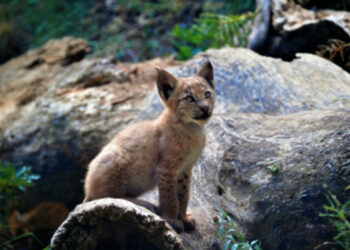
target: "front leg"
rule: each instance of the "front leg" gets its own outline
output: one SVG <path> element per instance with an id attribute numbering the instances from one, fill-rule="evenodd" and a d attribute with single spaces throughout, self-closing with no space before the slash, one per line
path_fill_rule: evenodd
<path id="1" fill-rule="evenodd" d="M 172 168 L 159 166 L 158 169 L 158 181 L 159 199 L 159 203 L 160 211 L 164 219 L 180 234 L 183 230 L 183 224 L 178 218 L 179 204 L 177 196 L 177 178 L 176 171 L 172 171 Z"/>
<path id="2" fill-rule="evenodd" d="M 183 222 L 185 230 L 188 231 L 193 230 L 195 227 L 195 221 L 192 215 L 186 212 L 188 204 L 190 188 L 191 177 L 192 173 L 192 169 L 189 169 L 189 170 L 183 173 L 178 177 L 177 184 L 177 194 L 179 202 L 179 211 L 178 218 Z"/>

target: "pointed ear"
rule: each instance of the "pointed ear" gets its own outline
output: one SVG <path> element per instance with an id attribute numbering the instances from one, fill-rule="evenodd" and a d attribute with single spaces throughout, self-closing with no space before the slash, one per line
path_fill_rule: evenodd
<path id="1" fill-rule="evenodd" d="M 23 218 L 22 214 L 21 214 L 17 211 L 14 212 L 18 221 L 23 222 L 24 222 L 24 218 Z"/>
<path id="2" fill-rule="evenodd" d="M 199 70 L 197 74 L 199 76 L 203 77 L 209 84 L 214 90 L 215 86 L 214 79 L 214 74 L 212 65 L 208 59 Z"/>
<path id="3" fill-rule="evenodd" d="M 171 74 L 166 71 L 162 69 L 156 68 L 157 72 L 157 79 L 156 81 L 159 94 L 164 101 L 166 102 L 173 93 L 177 85 L 177 78 Z"/>

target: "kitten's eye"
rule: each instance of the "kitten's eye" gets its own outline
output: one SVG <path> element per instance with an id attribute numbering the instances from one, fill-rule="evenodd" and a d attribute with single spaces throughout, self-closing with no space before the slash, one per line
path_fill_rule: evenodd
<path id="1" fill-rule="evenodd" d="M 189 95 L 190 96 L 185 97 L 185 101 L 188 103 L 192 103 L 195 102 L 195 98 L 194 100 L 193 96 Z"/>
<path id="2" fill-rule="evenodd" d="M 207 99 L 211 98 L 212 94 L 210 91 L 206 91 L 205 94 L 205 98 Z"/>

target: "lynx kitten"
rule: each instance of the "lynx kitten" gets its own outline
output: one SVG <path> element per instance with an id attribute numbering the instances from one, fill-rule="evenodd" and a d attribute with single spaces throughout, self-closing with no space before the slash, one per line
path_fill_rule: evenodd
<path id="1" fill-rule="evenodd" d="M 158 92 L 166 107 L 162 114 L 156 120 L 143 122 L 133 125 L 118 133 L 101 151 L 92 161 L 89 166 L 85 182 L 85 197 L 84 202 L 105 197 L 123 198 L 136 202 L 136 197 L 158 185 L 159 195 L 159 205 L 160 213 L 177 232 L 194 229 L 195 222 L 191 214 L 186 213 L 188 202 L 192 167 L 197 160 L 205 144 L 205 136 L 204 125 L 208 122 L 213 110 L 215 99 L 213 68 L 208 60 L 200 69 L 197 75 L 185 78 L 177 78 L 165 70 L 157 69 L 157 84 Z"/>

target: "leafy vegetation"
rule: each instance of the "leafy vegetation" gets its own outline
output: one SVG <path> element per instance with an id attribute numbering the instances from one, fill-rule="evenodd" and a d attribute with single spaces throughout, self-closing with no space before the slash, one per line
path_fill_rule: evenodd
<path id="1" fill-rule="evenodd" d="M 49 40 L 54 38 L 58 38 L 69 35 L 71 36 L 82 37 L 89 40 L 99 33 L 97 22 L 90 21 L 86 18 L 89 14 L 90 8 L 95 4 L 95 0 L 77 0 L 73 1 L 65 0 L 46 0 L 42 1 L 38 0 L 0 0 L 0 62 L 8 59 L 13 56 L 31 48 L 35 48 L 42 45 Z M 1 27 L 8 27 L 5 33 Z"/>
<path id="2" fill-rule="evenodd" d="M 10 58 L 21 53 L 29 48 L 36 48 L 51 39 L 69 35 L 86 39 L 94 49 L 93 56 L 100 56 L 113 55 L 119 61 L 138 61 L 171 54 L 175 54 L 182 59 L 189 58 L 195 53 L 211 47 L 215 47 L 227 44 L 231 46 L 242 46 L 246 32 L 241 26 L 242 20 L 239 14 L 255 10 L 255 0 L 248 0 L 244 1 L 238 0 L 226 1 L 202 0 L 197 2 L 178 0 L 169 1 L 165 0 L 150 1 L 130 0 L 111 1 L 112 5 L 107 7 L 105 1 L 89 0 L 0 0 L 0 63 Z M 236 34 L 241 34 L 240 39 Z"/>
<path id="3" fill-rule="evenodd" d="M 66 35 L 79 36 L 85 38 L 90 38 L 98 32 L 98 28 L 96 23 L 86 23 L 85 19 L 89 14 L 90 8 L 95 4 L 94 0 L 77 0 L 73 1 L 65 0 L 51 0 L 47 1 L 33 0 L 15 0 L 7 1 L 1 0 L 0 2 L 7 14 L 4 18 L 18 26 L 22 26 L 23 31 L 30 34 L 31 43 L 30 47 L 35 47 L 40 46 L 48 40 L 54 38 L 58 38 Z"/>
<path id="4" fill-rule="evenodd" d="M 41 246 L 44 246 L 42 242 L 38 239 L 34 233 L 30 232 L 28 232 L 12 238 L 1 243 L 0 244 L 0 248 L 2 249 L 6 249 L 6 247 L 7 247 L 14 242 L 20 241 L 27 238 L 31 238 L 38 242 Z M 43 250 L 50 249 L 50 246 L 48 246 L 43 249 Z"/>
<path id="5" fill-rule="evenodd" d="M 195 23 L 188 28 L 177 25 L 174 28 L 172 32 L 173 39 L 172 41 L 177 51 L 178 57 L 181 60 L 190 58 L 198 52 L 211 48 L 218 48 L 224 46 L 245 47 L 248 41 L 247 39 L 249 34 L 252 21 L 255 16 L 255 13 L 250 13 L 238 15 L 225 15 L 210 13 L 203 13 Z"/>
<path id="6" fill-rule="evenodd" d="M 250 242 L 246 240 L 243 234 L 242 234 L 237 226 L 232 219 L 226 212 L 222 211 L 219 215 L 217 221 L 219 228 L 219 238 L 221 241 L 224 247 L 222 248 L 225 250 L 262 250 L 259 241 L 255 240 Z"/>
<path id="7" fill-rule="evenodd" d="M 0 231 L 5 230 L 6 232 L 7 226 L 8 210 L 10 205 L 12 205 L 18 202 L 18 196 L 19 192 L 24 192 L 29 187 L 34 186 L 34 181 L 39 179 L 40 176 L 32 173 L 31 167 L 25 166 L 17 168 L 11 163 L 0 163 L 0 222 L 1 224 Z"/>
<path id="8" fill-rule="evenodd" d="M 337 229 L 338 233 L 334 238 L 336 244 L 340 245 L 343 248 L 347 250 L 350 249 L 350 200 L 343 204 L 339 201 L 335 195 L 331 194 L 327 198 L 329 205 L 324 205 L 325 212 L 320 214 L 321 218 L 322 217 L 328 218 L 331 224 Z"/>

